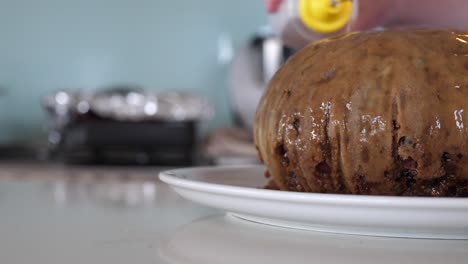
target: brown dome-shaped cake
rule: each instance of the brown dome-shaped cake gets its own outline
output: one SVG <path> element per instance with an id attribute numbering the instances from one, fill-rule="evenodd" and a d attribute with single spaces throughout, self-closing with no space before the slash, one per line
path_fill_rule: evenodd
<path id="1" fill-rule="evenodd" d="M 432 196 L 468 196 L 468 32 L 437 30 L 405 30 L 363 33 L 357 33 L 312 44 L 297 53 L 274 76 L 258 107 L 254 132 L 255 142 L 261 159 L 266 166 L 276 186 L 281 190 L 328 193 L 383 195 Z"/>

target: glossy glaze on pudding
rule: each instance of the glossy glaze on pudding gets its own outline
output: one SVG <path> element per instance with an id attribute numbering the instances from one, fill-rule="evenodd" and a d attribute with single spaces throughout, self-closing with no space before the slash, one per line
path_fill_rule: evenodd
<path id="1" fill-rule="evenodd" d="M 260 102 L 255 119 L 254 137 L 260 158 L 266 166 L 279 190 L 310 192 L 381 195 L 432 196 L 468 196 L 468 32 L 439 30 L 403 30 L 394 31 L 355 33 L 309 45 L 294 56 L 277 72 Z"/>

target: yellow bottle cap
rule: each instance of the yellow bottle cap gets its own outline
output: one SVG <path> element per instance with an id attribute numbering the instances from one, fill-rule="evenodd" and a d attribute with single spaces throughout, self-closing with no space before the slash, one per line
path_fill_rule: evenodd
<path id="1" fill-rule="evenodd" d="M 299 0 L 299 15 L 304 25 L 311 30 L 320 33 L 324 34 L 336 32 L 345 26 L 350 20 L 352 13 L 352 7 L 353 5 L 351 0 Z"/>

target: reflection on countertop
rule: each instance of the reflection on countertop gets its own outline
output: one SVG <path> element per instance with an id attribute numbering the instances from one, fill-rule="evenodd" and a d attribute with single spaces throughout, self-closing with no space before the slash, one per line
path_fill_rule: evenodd
<path id="1" fill-rule="evenodd" d="M 58 164 L 19 163 L 0 163 L 0 254 L 2 263 L 111 263 L 115 264 L 126 263 L 164 263 L 157 254 L 157 249 L 162 241 L 166 239 L 182 225 L 208 215 L 219 214 L 216 210 L 195 205 L 179 197 L 156 177 L 162 167 L 124 167 L 66 166 Z"/>
<path id="2" fill-rule="evenodd" d="M 108 206 L 115 206 L 130 207 L 151 205 L 157 202 L 171 202 L 166 199 L 169 198 L 180 199 L 176 196 L 169 196 L 160 191 L 162 183 L 159 182 L 158 174 L 161 170 L 170 169 L 169 167 L 134 167 L 86 166 L 69 166 L 60 164 L 46 163 L 23 163 L 25 162 L 13 163 L 6 163 L 0 164 L 0 183 L 12 182 L 35 183 L 43 188 L 44 194 L 52 199 L 56 205 L 64 206 L 68 204 L 88 202 L 92 202 Z"/>
<path id="3" fill-rule="evenodd" d="M 178 229 L 169 240 L 164 243 L 160 249 L 160 255 L 170 263 L 178 264 L 187 263 L 201 264 L 206 263 L 241 263 L 245 264 L 272 263 L 373 263 L 389 264 L 398 263 L 426 263 L 462 263 L 468 256 L 468 241 L 405 239 L 332 234 L 307 231 L 286 229 L 249 222 L 230 215 L 210 217 L 193 222 Z"/>

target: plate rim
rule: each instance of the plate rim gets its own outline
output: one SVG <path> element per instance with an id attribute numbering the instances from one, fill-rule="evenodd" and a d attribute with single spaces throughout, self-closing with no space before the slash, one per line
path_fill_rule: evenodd
<path id="1" fill-rule="evenodd" d="M 396 196 L 360 195 L 344 194 L 310 193 L 291 192 L 239 186 L 229 185 L 207 182 L 191 179 L 186 176 L 196 172 L 199 174 L 204 171 L 209 171 L 212 173 L 217 171 L 222 172 L 227 170 L 234 171 L 248 170 L 266 168 L 264 165 L 237 165 L 233 166 L 200 166 L 167 170 L 159 172 L 159 179 L 172 187 L 188 189 L 194 191 L 240 197 L 261 199 L 272 201 L 302 203 L 312 203 L 333 206 L 356 205 L 362 207 L 390 207 L 423 209 L 464 209 L 468 210 L 468 198 L 458 197 L 430 197 Z M 259 177 L 264 177 L 260 173 Z"/>

